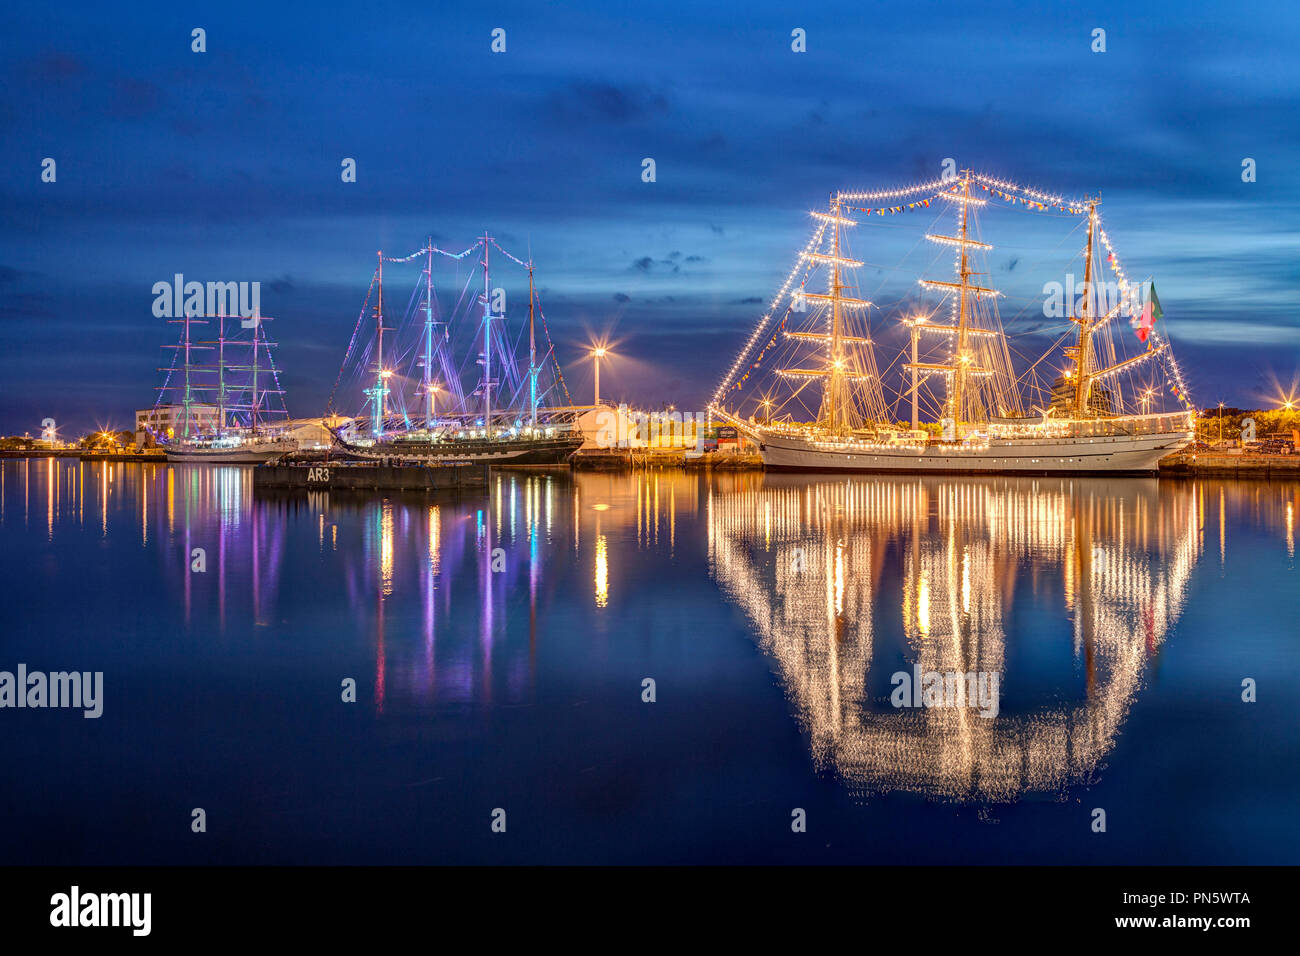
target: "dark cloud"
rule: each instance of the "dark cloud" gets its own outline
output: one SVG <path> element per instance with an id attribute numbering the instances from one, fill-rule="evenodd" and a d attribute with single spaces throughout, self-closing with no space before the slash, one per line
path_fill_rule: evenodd
<path id="1" fill-rule="evenodd" d="M 38 274 L 30 271 L 13 268 L 0 263 L 0 285 L 6 285 L 18 282 L 24 279 L 36 277 Z"/>
<path id="2" fill-rule="evenodd" d="M 623 124 L 646 119 L 669 111 L 668 100 L 664 92 L 642 87 L 601 81 L 577 80 L 551 93 L 548 99 L 549 115 L 554 122 L 564 124 L 582 120 L 591 120 L 614 124 Z"/>

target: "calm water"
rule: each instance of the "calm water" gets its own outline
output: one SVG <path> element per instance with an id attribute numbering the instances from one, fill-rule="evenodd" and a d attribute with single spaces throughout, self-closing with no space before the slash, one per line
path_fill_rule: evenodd
<path id="1" fill-rule="evenodd" d="M 35 461 L 0 462 L 0 558 L 6 590 L 0 669 L 104 671 L 104 716 L 94 721 L 68 710 L 0 710 L 0 859 L 7 863 L 290 862 L 1081 862 L 1296 863 L 1300 858 L 1295 808 L 1300 797 L 1300 605 L 1294 545 L 1300 485 L 1203 481 L 736 476 L 496 474 L 490 496 L 434 499 L 255 495 L 249 470 Z M 893 708 L 892 673 L 925 670 L 1000 674 L 998 716 L 963 708 Z M 1257 680 L 1258 703 L 1241 702 L 1241 681 Z M 490 832 L 493 808 L 506 809 L 507 833 Z M 1092 808 L 1106 809 L 1107 833 L 1091 832 Z M 194 807 L 207 811 L 207 833 L 190 832 Z M 357 703 L 341 702 L 343 679 L 357 681 Z M 806 811 L 807 833 L 791 832 L 792 809 Z M 190 571 L 192 549 L 205 550 L 206 572 Z M 642 702 L 642 679 L 653 678 L 657 701 Z"/>

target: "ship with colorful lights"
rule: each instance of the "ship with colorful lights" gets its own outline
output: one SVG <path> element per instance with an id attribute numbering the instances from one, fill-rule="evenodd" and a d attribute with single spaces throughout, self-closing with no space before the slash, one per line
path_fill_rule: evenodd
<path id="1" fill-rule="evenodd" d="M 382 250 L 338 380 L 350 374 L 364 397 L 363 410 L 332 432 L 344 457 L 407 464 L 457 461 L 517 465 L 563 465 L 584 441 L 576 420 L 581 410 L 572 406 L 536 290 L 533 263 L 513 256 L 487 232 L 458 254 L 441 249 L 430 238 L 424 247 L 404 257 L 384 257 Z M 490 269 L 493 249 L 528 273 L 527 321 L 508 327 L 504 289 L 494 287 Z M 401 318 L 391 327 L 385 325 L 384 264 L 422 261 L 424 267 Z M 460 285 L 460 295 L 445 313 L 438 300 L 433 279 L 435 258 L 474 263 Z M 467 388 L 464 373 L 477 365 L 477 381 Z"/>
<path id="2" fill-rule="evenodd" d="M 711 413 L 742 431 L 758 445 L 765 467 L 772 470 L 994 473 L 1153 473 L 1160 459 L 1186 446 L 1194 437 L 1194 412 L 1168 340 L 1154 325 L 1161 314 L 1153 285 L 1129 281 L 1097 216 L 1099 199 L 1070 200 L 1019 187 L 968 171 L 951 178 L 891 192 L 832 194 L 827 211 L 811 213 L 817 223 L 812 239 L 714 395 Z M 1082 294 L 1068 303 L 1062 333 L 1050 350 L 1024 369 L 1017 368 L 997 307 L 998 295 L 977 267 L 993 246 L 976 238 L 975 210 L 995 201 L 1072 220 L 1086 229 Z M 848 255 L 849 230 L 860 224 L 856 214 L 887 216 L 932 209 L 955 213 L 955 235 L 927 232 L 924 239 L 955 251 L 953 279 L 919 277 L 920 295 L 939 299 L 938 305 L 906 301 L 901 321 L 910 340 L 890 366 L 900 372 L 893 386 L 881 376 L 870 303 L 851 278 L 865 263 Z M 1114 280 L 1100 282 L 1101 249 Z M 902 201 L 886 207 L 863 204 L 884 199 Z M 825 291 L 807 291 L 821 277 Z M 922 421 L 922 404 L 934 420 Z"/>
<path id="3" fill-rule="evenodd" d="M 287 409 L 272 352 L 274 345 L 264 330 L 270 316 L 247 317 L 221 314 L 197 315 L 188 313 L 171 321 L 182 326 L 179 343 L 169 347 L 176 355 L 159 390 L 155 411 L 170 397 L 176 412 L 177 425 L 153 437 L 164 448 L 168 462 L 191 464 L 259 464 L 300 450 L 304 443 L 289 432 Z M 216 338 L 195 341 L 195 326 L 213 326 Z M 206 353 L 216 361 L 209 363 L 196 360 L 196 353 Z"/>

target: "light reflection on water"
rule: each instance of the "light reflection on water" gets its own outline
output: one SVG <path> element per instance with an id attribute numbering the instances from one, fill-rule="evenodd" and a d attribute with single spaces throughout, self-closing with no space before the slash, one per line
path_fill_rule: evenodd
<path id="1" fill-rule="evenodd" d="M 724 602 L 739 612 L 805 733 L 813 764 L 865 795 L 901 791 L 953 802 L 1002 803 L 1095 781 L 1164 646 L 1178 626 L 1198 564 L 1225 565 L 1232 553 L 1231 530 L 1248 518 L 1293 562 L 1296 485 L 1118 479 L 764 476 L 756 474 L 705 476 L 667 471 L 620 475 L 498 471 L 486 496 L 440 498 L 254 494 L 250 469 L 21 460 L 0 466 L 0 531 L 38 530 L 47 543 L 71 553 L 106 540 L 123 563 L 142 566 L 149 590 L 139 593 L 139 575 L 120 584 L 190 630 L 251 659 L 274 653 L 286 635 L 328 634 L 322 654 L 364 651 L 372 672 L 362 681 L 374 717 L 528 705 L 562 675 L 637 648 L 618 644 L 620 629 L 631 629 L 634 598 L 700 609 Z M 1002 707 L 991 719 L 970 708 L 896 709 L 889 705 L 892 672 L 1000 673 Z M 692 561 L 707 573 L 668 585 L 660 574 Z M 189 571 L 195 548 L 206 554 L 205 574 Z M 722 639 L 716 626 L 693 635 L 698 642 Z M 685 653 L 674 662 L 686 674 L 694 665 Z M 597 638 L 593 625 L 613 621 L 609 634 Z"/>
<path id="2" fill-rule="evenodd" d="M 1025 791 L 1052 792 L 1089 779 L 1106 756 L 1142 683 L 1146 666 L 1180 616 L 1194 567 L 1201 555 L 1203 491 L 1191 483 L 1014 478 L 810 481 L 774 475 L 750 490 L 710 497 L 710 564 L 728 599 L 743 607 L 810 737 L 814 758 L 866 793 L 899 789 L 947 799 L 984 803 L 1013 800 Z M 887 697 L 893 686 L 872 673 L 879 630 L 889 652 L 877 666 L 886 680 L 894 671 L 1001 675 L 1002 711 L 988 718 L 972 707 L 894 708 Z M 1029 668 L 1008 663 L 1009 644 L 1053 642 L 1071 658 L 1078 680 L 1057 687 Z M 1008 614 L 1027 588 L 1039 604 L 1056 604 L 1064 626 L 1011 631 Z M 1016 702 L 1044 696 L 1038 682 L 1065 699 L 1019 708 Z M 901 630 L 901 652 L 889 642 Z"/>

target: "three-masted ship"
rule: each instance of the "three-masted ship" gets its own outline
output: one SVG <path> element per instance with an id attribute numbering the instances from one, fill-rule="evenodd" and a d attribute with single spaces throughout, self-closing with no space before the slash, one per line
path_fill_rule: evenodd
<path id="1" fill-rule="evenodd" d="M 271 317 L 257 316 L 252 321 L 240 316 L 216 314 L 201 317 L 188 314 L 172 321 L 182 325 L 181 340 L 174 348 L 178 357 L 167 370 L 166 383 L 159 388 L 159 404 L 169 395 L 178 394 L 179 421 L 170 434 L 155 435 L 170 462 L 194 464 L 258 464 L 299 450 L 299 442 L 285 433 L 283 423 L 288 417 L 276 367 L 271 356 L 272 344 L 262 326 Z M 216 323 L 216 339 L 193 341 L 193 326 Z M 195 361 L 195 352 L 209 352 L 216 361 L 211 364 Z M 253 331 L 245 337 L 239 331 L 248 326 Z M 239 330 L 229 323 L 239 321 Z"/>
<path id="2" fill-rule="evenodd" d="M 779 327 L 767 340 L 775 308 L 747 343 L 711 404 L 713 414 L 743 431 L 757 444 L 766 468 L 775 470 L 1003 473 L 1150 473 L 1161 459 L 1187 445 L 1194 436 L 1194 416 L 1166 340 L 1151 330 L 1149 307 L 1139 329 L 1140 352 L 1124 356 L 1116 320 L 1124 307 L 1133 308 L 1133 295 L 1110 304 L 1095 292 L 1094 265 L 1100 238 L 1110 245 L 1100 228 L 1096 198 L 1077 203 L 1024 198 L 995 181 L 966 171 L 956 180 L 917 189 L 915 202 L 888 208 L 890 213 L 947 201 L 957 210 L 957 235 L 927 234 L 924 239 L 956 250 L 953 280 L 919 279 L 922 289 L 947 298 L 948 314 L 908 318 L 911 349 L 891 416 L 866 315 L 872 303 L 855 295 L 846 277 L 865 263 L 844 254 L 845 231 L 853 227 L 854 194 L 834 193 L 827 212 L 812 214 L 821 223 L 774 306 L 790 296 Z M 1062 366 L 1050 389 L 1039 389 L 1042 400 L 1025 411 L 1025 377 L 1016 373 L 994 304 L 999 291 L 978 282 L 975 256 L 993 248 L 972 235 L 972 207 L 988 203 L 975 189 L 1036 208 L 1056 208 L 1087 217 L 1083 296 L 1069 306 L 1072 343 L 1061 350 Z M 800 346 L 813 351 L 800 365 L 777 369 L 777 385 L 728 400 L 764 364 L 762 351 L 779 343 L 793 356 Z M 1167 388 L 1182 404 L 1175 410 L 1151 410 L 1163 392 L 1149 375 L 1163 358 L 1177 380 Z M 919 421 L 918 398 L 924 390 L 932 397 L 938 420 L 927 425 Z M 828 285 L 824 294 L 804 291 L 813 270 L 825 270 Z M 790 409 L 807 408 L 809 390 L 820 399 L 815 420 L 802 420 Z M 939 355 L 922 360 L 920 341 L 940 342 Z M 788 328 L 802 311 L 810 315 L 801 328 Z M 905 404 L 911 405 L 911 424 L 898 420 Z M 1119 272 L 1112 249 L 1106 259 Z M 805 283 L 793 286 L 802 267 Z"/>
<path id="3" fill-rule="evenodd" d="M 362 315 L 373 313 L 373 334 L 369 346 L 370 361 L 360 361 L 369 385 L 363 388 L 367 412 L 332 430 L 340 453 L 349 458 L 407 464 L 466 462 L 519 465 L 563 465 L 583 442 L 571 403 L 555 401 L 558 393 L 568 394 L 543 317 L 538 338 L 539 306 L 532 263 L 514 258 L 486 232 L 471 247 L 455 255 L 435 246 L 431 238 L 426 246 L 403 258 L 386 258 L 380 251 L 371 289 L 375 293 L 373 309 L 363 306 Z M 481 250 L 482 287 L 462 321 L 442 320 L 433 284 L 434 254 L 460 260 Z M 516 351 L 519 340 L 506 334 L 502 294 L 493 288 L 490 268 L 493 248 L 528 271 L 527 365 Z M 419 300 L 413 312 L 413 329 L 385 326 L 383 263 L 424 260 Z M 460 381 L 464 358 L 455 354 L 457 342 L 477 351 L 474 362 L 481 370 L 473 390 L 466 390 Z M 477 325 L 473 335 L 456 335 L 463 327 Z M 396 345 L 386 340 L 385 333 L 397 333 Z M 354 352 L 351 347 L 343 362 L 345 371 Z"/>

